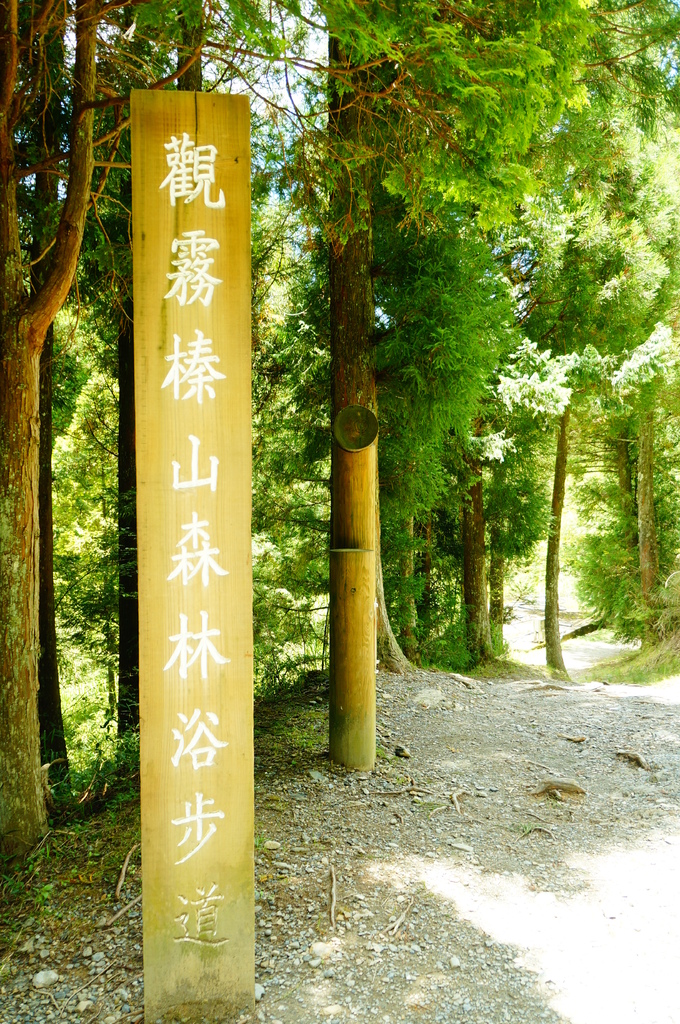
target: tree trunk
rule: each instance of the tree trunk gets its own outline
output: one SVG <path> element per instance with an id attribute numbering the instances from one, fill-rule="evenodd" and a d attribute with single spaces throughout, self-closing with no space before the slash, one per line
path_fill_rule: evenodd
<path id="1" fill-rule="evenodd" d="M 40 583 L 39 606 L 39 635 L 40 639 L 38 709 L 41 741 L 41 757 L 43 762 L 50 762 L 60 758 L 67 759 L 62 713 L 57 656 L 53 563 L 52 470 L 52 392 L 53 326 L 49 326 L 40 360 L 40 389 L 39 496 L 39 565 Z M 58 771 L 60 776 L 66 776 L 67 769 Z"/>
<path id="2" fill-rule="evenodd" d="M 626 536 L 628 547 L 633 548 L 638 544 L 638 539 L 633 488 L 632 465 L 630 457 L 630 443 L 626 433 L 616 438 L 616 458 L 621 508 L 626 521 Z"/>
<path id="3" fill-rule="evenodd" d="M 640 568 L 643 598 L 647 604 L 653 604 L 653 590 L 657 583 L 658 571 L 658 550 L 654 506 L 653 471 L 654 414 L 650 411 L 641 417 L 639 440 L 637 497 L 638 501 L 638 521 Z"/>
<path id="4" fill-rule="evenodd" d="M 492 536 L 491 543 L 489 578 L 489 593 L 490 597 L 489 610 L 490 621 L 499 629 L 502 637 L 504 614 L 504 586 L 505 558 L 494 545 Z"/>
<path id="5" fill-rule="evenodd" d="M 551 523 L 547 547 L 545 591 L 545 619 L 546 663 L 549 667 L 566 673 L 561 647 L 559 625 L 559 600 L 558 589 L 560 566 L 559 560 L 561 525 L 561 521 L 564 502 L 568 451 L 568 431 L 571 407 L 567 407 L 562 415 L 558 430 L 553 490 Z"/>
<path id="6" fill-rule="evenodd" d="M 406 657 L 412 662 L 418 662 L 418 655 L 416 635 L 417 615 L 415 600 L 412 593 L 407 593 L 404 599 L 405 611 L 405 621 L 401 631 L 401 646 Z M 414 528 L 414 519 L 412 515 L 406 523 L 406 530 L 410 544 L 409 548 L 402 557 L 400 566 L 402 579 L 412 581 L 414 573 L 414 554 L 413 550 Z"/>
<path id="7" fill-rule="evenodd" d="M 182 46 L 177 55 L 177 66 L 178 70 L 185 64 L 192 54 L 201 44 L 203 35 L 203 27 L 201 22 L 194 26 L 187 25 L 185 19 L 180 16 Z M 202 92 L 202 63 L 200 55 L 177 80 L 177 90 L 182 91 Z"/>
<path id="8" fill-rule="evenodd" d="M 464 597 L 468 630 L 467 634 L 469 651 L 478 660 L 483 660 L 492 656 L 492 646 L 487 599 L 486 561 L 485 552 L 485 524 L 483 506 L 483 488 L 481 466 L 472 463 L 470 467 L 476 478 L 469 488 L 467 498 L 463 503 Z"/>
<path id="9" fill-rule="evenodd" d="M 3 739 L 0 760 L 0 847 L 5 854 L 20 853 L 33 845 L 45 829 L 46 819 L 40 767 L 40 740 L 38 715 L 39 591 L 39 432 L 40 356 L 47 330 L 66 297 L 75 272 L 89 200 L 93 166 L 93 109 L 83 109 L 83 103 L 95 100 L 96 6 L 83 0 L 76 1 L 73 117 L 68 184 L 49 264 L 43 282 L 30 298 L 25 293 L 19 234 L 14 153 L 14 100 L 18 63 L 18 13 L 16 0 L 9 0 L 0 7 L 0 614 L 0 733 Z"/>
<path id="10" fill-rule="evenodd" d="M 119 545 L 119 598 L 118 729 L 119 736 L 139 725 L 139 630 L 137 580 L 136 470 L 134 383 L 134 339 L 132 302 L 128 299 L 123 305 L 118 341 L 119 421 L 118 442 L 118 523 Z"/>
<path id="11" fill-rule="evenodd" d="M 377 409 L 373 339 L 375 316 L 372 270 L 373 266 L 373 242 L 369 213 L 361 224 L 353 225 L 344 244 L 335 239 L 330 251 L 330 332 L 331 358 L 331 414 L 333 422 L 339 410 L 350 404 L 364 405 L 377 415 Z M 378 657 L 388 671 L 404 672 L 409 665 L 391 630 L 384 595 L 380 543 L 379 488 L 376 484 L 376 582 Z M 352 103 L 351 94 L 333 92 L 329 110 L 329 131 L 342 146 L 359 137 L 358 106 Z M 349 218 L 351 209 L 351 189 L 338 184 L 333 195 L 333 204 L 339 219 Z M 345 62 L 338 40 L 331 35 L 329 39 L 329 55 L 333 64 Z"/>

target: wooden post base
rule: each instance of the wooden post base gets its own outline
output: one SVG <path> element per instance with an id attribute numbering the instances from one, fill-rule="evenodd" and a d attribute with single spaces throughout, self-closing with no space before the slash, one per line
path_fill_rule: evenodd
<path id="1" fill-rule="evenodd" d="M 371 770 L 375 762 L 375 709 L 376 705 L 375 676 L 375 552 L 371 550 L 353 549 L 332 549 L 330 553 L 330 705 L 329 712 L 330 756 L 332 761 L 354 769 Z"/>

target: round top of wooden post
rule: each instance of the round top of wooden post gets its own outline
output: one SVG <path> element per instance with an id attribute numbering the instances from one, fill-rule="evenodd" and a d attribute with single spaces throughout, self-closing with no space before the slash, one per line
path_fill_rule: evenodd
<path id="1" fill-rule="evenodd" d="M 358 452 L 371 446 L 376 439 L 378 432 L 378 422 L 374 413 L 366 407 L 357 405 L 348 405 L 337 414 L 333 427 L 333 433 L 336 441 L 341 448 L 349 452 Z"/>

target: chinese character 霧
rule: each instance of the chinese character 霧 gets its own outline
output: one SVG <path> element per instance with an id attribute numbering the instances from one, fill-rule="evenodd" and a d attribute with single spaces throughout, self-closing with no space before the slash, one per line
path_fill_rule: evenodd
<path id="1" fill-rule="evenodd" d="M 206 308 L 211 303 L 215 286 L 223 282 L 208 272 L 215 260 L 207 254 L 219 248 L 219 242 L 215 239 L 206 237 L 203 229 L 183 232 L 181 239 L 175 238 L 172 243 L 172 253 L 177 255 L 177 259 L 171 261 L 177 272 L 165 274 L 172 286 L 164 297 L 169 299 L 175 296 L 181 306 L 190 305 L 199 299 Z M 187 300 L 189 289 L 192 293 Z"/>

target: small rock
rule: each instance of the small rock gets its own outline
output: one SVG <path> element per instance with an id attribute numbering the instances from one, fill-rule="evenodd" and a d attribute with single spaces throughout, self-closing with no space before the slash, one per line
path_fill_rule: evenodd
<path id="1" fill-rule="evenodd" d="M 255 986 L 255 998 L 256 1002 L 261 1001 L 265 993 L 265 989 L 263 985 L 256 983 Z"/>
<path id="2" fill-rule="evenodd" d="M 281 847 L 281 843 L 277 841 L 273 840 L 267 840 L 264 844 L 264 849 L 272 851 L 279 850 Z"/>
<path id="3" fill-rule="evenodd" d="M 449 961 L 451 968 L 455 969 L 461 967 L 461 962 L 459 958 L 455 956 L 451 956 Z"/>
<path id="4" fill-rule="evenodd" d="M 321 1008 L 320 1012 L 325 1016 L 330 1017 L 338 1016 L 343 1013 L 344 1009 L 341 1004 L 332 1004 Z"/>
<path id="5" fill-rule="evenodd" d="M 399 757 L 406 758 L 410 758 L 411 756 L 410 751 L 405 747 L 401 745 L 397 745 L 395 748 L 395 755 Z"/>
<path id="6" fill-rule="evenodd" d="M 44 960 L 49 958 L 51 954 L 51 952 L 49 948 L 46 949 L 44 948 L 40 950 L 40 958 Z"/>
<path id="7" fill-rule="evenodd" d="M 102 961 L 105 959 L 105 955 L 102 951 L 98 951 L 92 955 L 92 962 L 97 963 Z"/>
<path id="8" fill-rule="evenodd" d="M 310 967 L 315 968 L 319 967 L 322 962 L 321 958 L 319 957 L 315 957 L 317 958 L 314 958 L 309 961 L 309 965 Z"/>
<path id="9" fill-rule="evenodd" d="M 330 955 L 334 949 L 333 944 L 320 941 L 316 941 L 311 946 L 311 953 L 316 957 L 320 957 L 322 958 Z"/>
<path id="10" fill-rule="evenodd" d="M 93 950 L 92 946 L 87 945 L 89 946 L 84 947 L 82 954 L 84 958 L 88 958 L 92 956 Z"/>
<path id="11" fill-rule="evenodd" d="M 328 777 L 322 773 L 316 770 L 310 770 L 309 773 L 310 777 L 315 781 L 320 782 L 328 782 Z"/>
<path id="12" fill-rule="evenodd" d="M 94 1006 L 94 1001 L 87 999 L 82 999 L 77 1005 L 77 1011 L 82 1013 Z"/>
<path id="13" fill-rule="evenodd" d="M 31 936 L 30 938 L 28 938 L 20 949 L 19 952 L 32 953 L 34 950 L 34 940 Z"/>
<path id="14" fill-rule="evenodd" d="M 108 917 L 106 915 L 102 915 L 97 921 L 95 925 L 96 929 L 100 929 L 105 927 L 108 921 Z"/>
<path id="15" fill-rule="evenodd" d="M 325 979 L 329 979 L 334 977 L 335 975 L 335 970 L 332 968 L 328 968 L 323 972 L 323 976 Z"/>
<path id="16" fill-rule="evenodd" d="M 47 988 L 58 982 L 59 976 L 57 972 L 53 970 L 44 970 L 35 974 L 32 980 L 33 985 L 37 988 Z"/>

